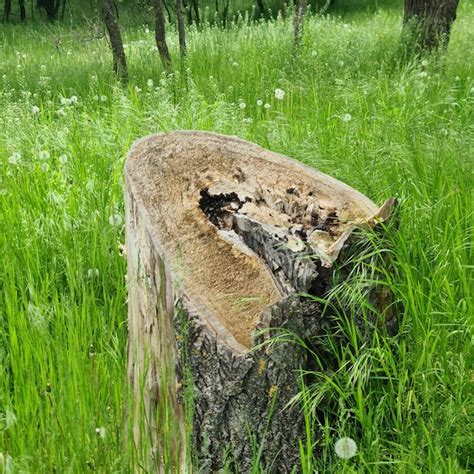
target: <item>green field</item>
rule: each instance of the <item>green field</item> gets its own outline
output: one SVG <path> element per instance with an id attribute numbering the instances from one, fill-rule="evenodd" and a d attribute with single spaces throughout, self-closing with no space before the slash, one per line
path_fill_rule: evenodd
<path id="1" fill-rule="evenodd" d="M 296 62 L 292 58 L 292 17 L 254 23 L 241 18 L 225 29 L 210 25 L 188 28 L 188 61 L 180 68 L 177 36 L 171 29 L 169 42 L 177 72 L 169 77 L 163 73 L 151 28 L 130 23 L 123 31 L 130 74 L 129 83 L 123 88 L 111 74 L 111 54 L 106 42 L 87 22 L 74 27 L 69 23 L 0 25 L 0 467 L 0 471 L 42 473 L 131 472 L 138 453 L 124 434 L 128 399 L 126 372 L 127 302 L 125 279 L 126 259 L 120 254 L 123 241 L 123 161 L 133 140 L 148 134 L 177 129 L 200 129 L 235 135 L 302 161 L 351 185 L 379 204 L 392 195 L 399 199 L 399 229 L 388 234 L 395 269 L 388 282 L 403 309 L 399 333 L 394 337 L 375 336 L 332 348 L 341 369 L 330 376 L 315 373 L 319 386 L 310 388 L 315 403 L 324 398 L 326 417 L 314 421 L 314 429 L 324 433 L 312 456 L 302 455 L 305 472 L 399 472 L 460 473 L 474 470 L 472 287 L 474 96 L 474 2 L 465 0 L 460 6 L 446 54 L 407 62 L 399 61 L 402 6 L 352 9 L 347 14 L 310 17 L 306 20 L 302 46 Z M 357 441 L 358 455 L 345 462 L 334 455 L 334 442 L 343 435 Z M 275 88 L 285 91 L 283 100 L 275 98 Z"/>

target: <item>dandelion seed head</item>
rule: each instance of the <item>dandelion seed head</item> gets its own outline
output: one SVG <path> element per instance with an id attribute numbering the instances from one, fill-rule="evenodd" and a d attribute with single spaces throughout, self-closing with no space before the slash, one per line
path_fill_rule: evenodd
<path id="1" fill-rule="evenodd" d="M 78 102 L 78 97 L 74 95 L 72 96 L 71 96 L 69 100 L 70 100 L 70 103 L 75 104 Z"/>
<path id="2" fill-rule="evenodd" d="M 149 89 L 153 88 L 153 86 L 154 84 L 152 79 L 148 79 L 147 82 L 147 86 Z"/>
<path id="3" fill-rule="evenodd" d="M 38 106 L 32 106 L 31 110 L 34 115 L 38 115 L 40 112 L 40 110 Z"/>
<path id="4" fill-rule="evenodd" d="M 50 158 L 50 153 L 46 150 L 41 150 L 40 152 L 39 150 L 38 156 L 40 160 L 46 160 Z"/>
<path id="5" fill-rule="evenodd" d="M 246 106 L 245 102 L 241 101 L 239 102 L 239 106 L 241 109 L 245 109 L 246 107 Z"/>
<path id="6" fill-rule="evenodd" d="M 21 160 L 21 154 L 18 152 L 14 152 L 9 158 L 8 160 L 9 164 L 14 165 L 18 165 Z"/>
<path id="7" fill-rule="evenodd" d="M 97 427 L 95 431 L 98 436 L 102 439 L 104 439 L 106 435 L 106 429 L 103 427 Z"/>
<path id="8" fill-rule="evenodd" d="M 117 227 L 121 225 L 123 221 L 121 215 L 117 213 L 116 213 L 112 215 L 111 215 L 108 220 L 110 225 Z"/>
<path id="9" fill-rule="evenodd" d="M 263 105 L 263 101 L 260 99 L 259 99 L 256 101 L 257 105 L 257 106 L 261 107 Z"/>
<path id="10" fill-rule="evenodd" d="M 357 444 L 352 438 L 348 437 L 342 437 L 336 442 L 335 447 L 335 452 L 338 457 L 342 459 L 349 459 L 356 455 L 357 449 Z"/>
<path id="11" fill-rule="evenodd" d="M 344 114 L 342 118 L 343 122 L 347 122 L 346 123 L 352 120 L 352 118 L 351 114 L 347 113 L 345 114 Z"/>
<path id="12" fill-rule="evenodd" d="M 269 103 L 265 103 L 264 106 L 264 108 L 268 110 L 269 108 L 270 110 L 270 106 L 271 107 Z"/>
<path id="13" fill-rule="evenodd" d="M 59 156 L 59 163 L 63 165 L 66 163 L 67 163 L 68 159 L 68 155 L 67 154 L 63 154 Z"/>
<path id="14" fill-rule="evenodd" d="M 276 90 L 275 88 L 275 98 L 278 100 L 283 100 L 285 96 L 285 91 L 281 89 L 277 88 Z"/>

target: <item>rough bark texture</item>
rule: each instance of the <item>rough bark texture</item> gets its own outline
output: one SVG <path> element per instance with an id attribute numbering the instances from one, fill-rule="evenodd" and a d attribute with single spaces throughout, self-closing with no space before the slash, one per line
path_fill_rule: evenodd
<path id="1" fill-rule="evenodd" d="M 112 0 L 102 0 L 102 16 L 109 36 L 113 57 L 113 69 L 115 74 L 119 75 L 122 82 L 127 82 L 127 69 L 126 58 L 120 31 L 117 20 L 116 11 Z"/>
<path id="2" fill-rule="evenodd" d="M 172 66 L 171 58 L 168 47 L 166 42 L 165 23 L 163 11 L 162 0 L 156 0 L 155 7 L 155 37 L 157 46 L 163 66 L 166 71 L 170 70 Z"/>
<path id="3" fill-rule="evenodd" d="M 5 0 L 4 5 L 3 18 L 3 22 L 8 22 L 11 12 L 11 0 Z"/>
<path id="4" fill-rule="evenodd" d="M 23 0 L 19 0 L 20 18 L 22 22 L 26 20 L 26 16 L 25 1 Z"/>
<path id="5" fill-rule="evenodd" d="M 458 4 L 458 0 L 405 0 L 404 9 L 404 18 L 405 30 L 409 37 L 415 50 L 424 49 L 432 49 L 448 43 L 451 27 L 456 17 L 456 13 Z"/>
<path id="6" fill-rule="evenodd" d="M 183 7 L 182 0 L 177 0 L 175 1 L 177 20 L 179 40 L 179 43 L 181 58 L 184 59 L 186 55 L 186 49 L 185 28 L 183 14 Z"/>
<path id="7" fill-rule="evenodd" d="M 286 331 L 306 341 L 321 335 L 326 322 L 319 302 L 299 296 L 301 291 L 323 296 L 332 284 L 333 265 L 357 226 L 372 226 L 389 215 L 390 202 L 378 209 L 370 200 L 342 183 L 292 160 L 236 138 L 197 132 L 175 132 L 145 138 L 134 145 L 127 159 L 125 193 L 129 299 L 129 374 L 136 401 L 132 424 L 137 447 L 152 436 L 152 448 L 144 453 L 149 470 L 182 471 L 192 455 L 195 469 L 205 473 L 218 471 L 226 466 L 236 473 L 250 472 L 256 451 L 262 448 L 258 467 L 274 473 L 291 472 L 298 464 L 298 441 L 304 438 L 304 423 L 299 408 L 284 408 L 299 389 L 298 370 L 309 367 L 310 360 L 302 346 L 289 341 L 270 344 L 271 336 Z M 170 421 L 175 424 L 165 437 L 162 430 Z"/>
<path id="8" fill-rule="evenodd" d="M 294 58 L 296 58 L 301 42 L 303 31 L 303 24 L 304 16 L 306 11 L 307 1 L 305 0 L 298 0 L 294 16 Z"/>

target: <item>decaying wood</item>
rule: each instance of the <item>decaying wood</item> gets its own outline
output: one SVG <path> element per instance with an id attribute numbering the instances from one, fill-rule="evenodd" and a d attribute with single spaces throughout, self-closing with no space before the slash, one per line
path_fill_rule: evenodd
<path id="1" fill-rule="evenodd" d="M 333 265 L 357 226 L 371 227 L 389 215 L 391 200 L 380 209 L 366 197 L 341 182 L 292 160 L 236 138 L 200 132 L 173 132 L 144 138 L 134 145 L 127 159 L 125 193 L 129 299 L 129 374 L 136 401 L 133 417 L 134 435 L 137 446 L 145 446 L 144 437 L 153 439 L 151 449 L 142 453 L 150 470 L 182 470 L 192 460 L 199 472 L 215 472 L 227 466 L 237 472 L 249 472 L 256 454 L 261 446 L 260 466 L 271 472 L 291 472 L 298 463 L 298 441 L 304 438 L 304 423 L 299 408 L 284 408 L 298 390 L 298 369 L 309 367 L 308 355 L 301 346 L 288 342 L 271 345 L 260 344 L 280 330 L 288 330 L 305 341 L 320 335 L 324 324 L 322 304 L 299 295 L 307 292 L 321 297 L 331 288 Z"/>

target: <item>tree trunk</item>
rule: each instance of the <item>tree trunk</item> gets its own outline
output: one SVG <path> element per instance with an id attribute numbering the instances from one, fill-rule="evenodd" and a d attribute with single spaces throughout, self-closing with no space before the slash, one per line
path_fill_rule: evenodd
<path id="1" fill-rule="evenodd" d="M 176 0 L 175 4 L 176 6 L 177 23 L 178 27 L 179 43 L 181 58 L 183 61 L 187 53 L 186 52 L 185 28 L 184 22 L 183 13 L 183 7 L 182 0 Z"/>
<path id="2" fill-rule="evenodd" d="M 117 20 L 115 8 L 112 0 L 102 0 L 102 16 L 109 36 L 113 57 L 113 72 L 118 75 L 124 84 L 127 80 L 127 69 L 126 58 L 120 31 Z"/>
<path id="3" fill-rule="evenodd" d="M 194 10 L 196 20 L 196 25 L 199 25 L 200 23 L 199 7 L 198 0 L 191 0 L 192 6 Z"/>
<path id="4" fill-rule="evenodd" d="M 458 0 L 405 0 L 404 11 L 404 27 L 409 39 L 409 44 L 416 52 L 420 50 L 430 50 L 448 44 L 451 27 L 456 17 L 456 12 L 458 4 Z"/>
<path id="5" fill-rule="evenodd" d="M 299 463 L 298 441 L 304 439 L 304 421 L 300 408 L 287 408 L 287 404 L 299 390 L 299 369 L 309 368 L 311 358 L 302 346 L 288 342 L 269 344 L 270 336 L 288 331 L 307 342 L 322 335 L 327 319 L 320 302 L 299 295 L 306 292 L 322 297 L 332 286 L 333 264 L 353 236 L 355 226 L 371 226 L 387 217 L 390 202 L 379 210 L 369 199 L 342 183 L 292 160 L 236 138 L 200 132 L 174 132 L 145 138 L 135 144 L 129 154 L 125 170 L 126 240 L 128 265 L 129 317 L 128 367 L 135 403 L 130 421 L 136 445 L 143 454 L 143 465 L 147 471 L 188 472 L 191 455 L 196 472 L 219 472 L 226 466 L 233 472 L 250 472 L 256 458 L 258 472 L 290 473 Z"/>
<path id="6" fill-rule="evenodd" d="M 264 0 L 256 0 L 258 11 L 257 13 L 258 17 L 266 17 L 266 12 Z"/>
<path id="7" fill-rule="evenodd" d="M 38 0 L 37 5 L 39 7 L 43 7 L 46 12 L 48 20 L 52 21 L 56 20 L 57 16 L 57 12 L 56 7 L 55 0 Z"/>
<path id="8" fill-rule="evenodd" d="M 8 22 L 11 12 L 11 0 L 5 0 L 4 4 L 3 21 L 4 22 Z"/>
<path id="9" fill-rule="evenodd" d="M 22 22 L 26 21 L 26 16 L 25 1 L 23 0 L 19 0 L 20 18 Z"/>
<path id="10" fill-rule="evenodd" d="M 230 0 L 223 0 L 224 2 L 223 12 L 222 19 L 223 27 L 226 28 L 227 24 L 227 20 L 229 8 Z"/>
<path id="11" fill-rule="evenodd" d="M 166 41 L 165 22 L 163 12 L 162 4 L 161 0 L 156 0 L 155 9 L 155 20 L 156 18 L 155 37 L 157 46 L 164 69 L 168 71 L 171 69 L 172 65 L 171 58 Z"/>
<path id="12" fill-rule="evenodd" d="M 304 18 L 306 11 L 306 7 L 307 3 L 306 0 L 298 0 L 294 16 L 294 59 L 296 59 L 301 42 L 302 35 L 303 31 L 303 24 Z"/>

